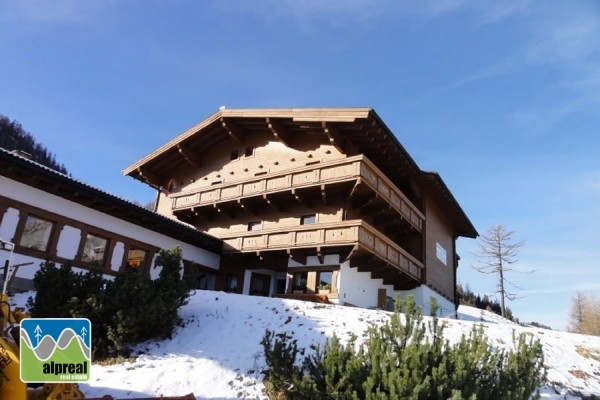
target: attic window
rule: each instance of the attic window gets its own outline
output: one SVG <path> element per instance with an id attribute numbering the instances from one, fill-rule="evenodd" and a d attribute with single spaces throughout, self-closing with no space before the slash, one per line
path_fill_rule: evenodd
<path id="1" fill-rule="evenodd" d="M 304 215 L 300 217 L 300 224 L 303 225 L 315 224 L 316 222 L 316 214 L 312 214 L 308 215 Z"/>
<path id="2" fill-rule="evenodd" d="M 249 146 L 251 147 L 246 147 L 245 150 L 244 155 L 245 157 L 249 157 L 253 155 L 254 153 L 254 147 L 253 147 Z"/>
<path id="3" fill-rule="evenodd" d="M 239 151 L 237 150 L 233 150 L 230 154 L 230 160 L 235 160 L 239 158 Z"/>
<path id="4" fill-rule="evenodd" d="M 262 228 L 262 224 L 261 221 L 252 221 L 248 223 L 247 231 L 256 231 L 261 229 Z"/>

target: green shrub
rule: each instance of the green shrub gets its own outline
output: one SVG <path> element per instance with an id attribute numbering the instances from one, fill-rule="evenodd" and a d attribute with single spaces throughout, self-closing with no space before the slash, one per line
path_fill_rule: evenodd
<path id="1" fill-rule="evenodd" d="M 545 369 L 543 365 L 543 350 L 540 343 L 523 335 L 514 338 L 515 349 L 509 352 L 493 349 L 488 342 L 481 326 L 474 327 L 468 336 L 463 335 L 457 343 L 450 345 L 448 341 L 443 339 L 444 325 L 435 316 L 426 323 L 411 297 L 405 302 L 396 302 L 397 306 L 389 321 L 380 326 L 372 326 L 367 332 L 367 338 L 362 345 L 357 346 L 355 337 L 343 345 L 336 336 L 326 341 L 324 347 L 315 346 L 313 354 L 306 356 L 298 368 L 296 357 L 298 349 L 277 360 L 277 368 L 273 368 L 273 360 L 279 350 L 287 348 L 290 335 L 280 335 L 277 349 L 270 340 L 263 340 L 268 371 L 265 377 L 266 386 L 276 388 L 275 392 L 279 398 L 296 399 L 514 399 L 538 398 L 537 390 L 545 382 Z M 267 331 L 264 338 L 272 338 L 275 333 Z M 285 382 L 285 385 L 272 385 L 272 382 Z M 438 305 L 431 303 L 434 314 Z M 404 311 L 404 322 L 400 319 Z"/>
<path id="2" fill-rule="evenodd" d="M 261 341 L 269 370 L 266 388 L 269 393 L 271 398 L 277 398 L 278 394 L 284 393 L 290 390 L 293 386 L 294 382 L 297 382 L 300 376 L 300 370 L 295 364 L 298 351 L 296 339 L 291 341 L 292 337 L 284 333 L 276 334 L 268 329 Z"/>
<path id="3" fill-rule="evenodd" d="M 112 280 L 104 279 L 102 273 L 96 270 L 85 273 L 75 273 L 69 265 L 58 267 L 50 263 L 43 265 L 33 278 L 37 296 L 28 302 L 31 316 L 41 318 L 68 318 L 72 317 L 87 318 L 92 322 L 92 348 L 94 357 L 101 358 L 111 356 L 127 356 L 133 345 L 151 339 L 162 339 L 170 337 L 175 327 L 180 321 L 177 311 L 187 301 L 191 287 L 187 278 L 181 276 L 181 267 L 182 251 L 178 246 L 170 250 L 161 250 L 156 261 L 156 266 L 162 267 L 159 277 L 153 280 L 147 275 L 128 268 Z"/>

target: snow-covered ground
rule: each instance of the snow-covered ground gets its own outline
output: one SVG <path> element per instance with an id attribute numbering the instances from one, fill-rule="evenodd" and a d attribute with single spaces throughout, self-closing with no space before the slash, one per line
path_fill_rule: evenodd
<path id="1" fill-rule="evenodd" d="M 325 337 L 334 333 L 345 340 L 353 333 L 360 337 L 370 324 L 378 324 L 390 317 L 388 312 L 270 298 L 246 296 L 210 291 L 197 291 L 191 297 L 189 303 L 179 311 L 186 325 L 178 329 L 171 340 L 147 343 L 139 348 L 141 354 L 133 361 L 120 365 L 92 366 L 90 381 L 79 386 L 87 397 L 100 397 L 107 394 L 123 399 L 152 396 L 184 395 L 193 392 L 197 399 L 264 399 L 261 370 L 266 368 L 260 343 L 266 329 L 292 334 L 298 341 L 298 346 L 308 348 L 313 342 L 323 342 Z M 460 306 L 458 319 L 443 319 L 448 324 L 444 334 L 451 342 L 471 330 L 474 324 L 482 324 L 492 344 L 498 348 L 512 345 L 512 334 L 526 332 L 540 339 L 544 347 L 549 386 L 542 388 L 542 399 L 580 399 L 576 395 L 600 395 L 600 338 L 542 329 L 521 327 L 494 314 L 469 307 Z M 12 304 L 23 305 L 31 293 L 13 296 Z"/>

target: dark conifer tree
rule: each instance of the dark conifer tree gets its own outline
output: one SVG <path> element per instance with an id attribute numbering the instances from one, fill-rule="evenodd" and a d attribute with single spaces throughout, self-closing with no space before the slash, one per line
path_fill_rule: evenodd
<path id="1" fill-rule="evenodd" d="M 31 155 L 31 160 L 62 173 L 67 174 L 68 173 L 64 165 L 57 162 L 54 154 L 50 152 L 47 148 L 40 143 L 36 142 L 35 138 L 28 132 L 23 129 L 20 123 L 0 114 L 0 147 L 10 151 L 20 151 Z"/>

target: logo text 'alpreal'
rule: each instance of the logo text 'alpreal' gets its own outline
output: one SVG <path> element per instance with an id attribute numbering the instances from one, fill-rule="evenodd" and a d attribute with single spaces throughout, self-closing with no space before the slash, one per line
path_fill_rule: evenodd
<path id="1" fill-rule="evenodd" d="M 84 318 L 58 319 L 49 319 L 29 318 L 21 321 L 20 349 L 21 355 L 21 380 L 25 382 L 80 382 L 89 380 L 90 376 L 89 372 L 91 361 L 91 322 Z"/>

